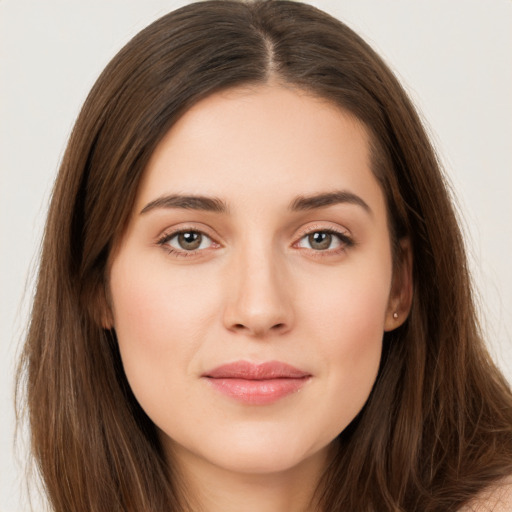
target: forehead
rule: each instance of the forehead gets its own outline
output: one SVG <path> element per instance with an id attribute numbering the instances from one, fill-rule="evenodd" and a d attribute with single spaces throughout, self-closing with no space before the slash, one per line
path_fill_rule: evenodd
<path id="1" fill-rule="evenodd" d="M 199 102 L 182 116 L 164 137 L 154 152 L 146 169 L 139 190 L 136 207 L 140 210 L 148 202 L 164 194 L 183 193 L 213 195 L 234 204 L 247 205 L 259 201 L 288 204 L 291 198 L 301 195 L 344 189 L 363 195 L 371 202 L 382 203 L 382 193 L 371 169 L 369 139 L 365 127 L 355 117 L 332 104 L 295 88 L 265 85 L 232 89 L 214 94 Z"/>

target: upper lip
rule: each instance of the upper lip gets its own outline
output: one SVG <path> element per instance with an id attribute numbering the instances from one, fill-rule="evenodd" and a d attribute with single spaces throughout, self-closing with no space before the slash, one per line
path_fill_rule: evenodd
<path id="1" fill-rule="evenodd" d="M 286 363 L 277 361 L 271 361 L 260 363 L 254 363 L 247 361 L 238 361 L 230 363 L 224 364 L 206 372 L 202 376 L 216 379 L 227 378 L 251 380 L 265 380 L 283 378 L 302 378 L 309 377 L 311 374 Z"/>

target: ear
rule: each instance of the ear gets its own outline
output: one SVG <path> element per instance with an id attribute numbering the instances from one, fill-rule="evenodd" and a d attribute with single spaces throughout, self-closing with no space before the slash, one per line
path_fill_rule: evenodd
<path id="1" fill-rule="evenodd" d="M 110 330 L 114 328 L 114 319 L 112 303 L 110 292 L 109 288 L 108 283 L 104 282 L 99 293 L 98 302 L 97 306 L 99 315 L 100 325 L 104 328 L 102 329 Z"/>
<path id="2" fill-rule="evenodd" d="M 99 306 L 100 309 L 99 314 L 99 322 L 102 328 L 106 330 L 110 330 L 114 328 L 114 320 L 111 307 L 108 300 L 105 298 Z"/>
<path id="3" fill-rule="evenodd" d="M 89 300 L 87 300 L 89 313 L 95 323 L 102 328 L 106 330 L 111 330 L 114 326 L 114 317 L 108 284 L 103 281 L 103 279 L 98 279 L 95 286 L 91 286 L 90 290 L 88 294 Z"/>
<path id="4" fill-rule="evenodd" d="M 413 263 L 412 248 L 409 238 L 402 238 L 399 242 L 398 253 L 396 257 L 393 274 L 391 290 L 386 313 L 384 331 L 391 331 L 402 325 L 408 317 L 412 305 L 413 289 L 413 280 L 412 275 Z"/>

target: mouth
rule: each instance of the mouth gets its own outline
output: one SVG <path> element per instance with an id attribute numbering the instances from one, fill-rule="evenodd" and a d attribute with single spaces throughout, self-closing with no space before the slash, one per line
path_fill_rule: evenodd
<path id="1" fill-rule="evenodd" d="M 202 375 L 215 390 L 235 400 L 246 404 L 259 405 L 271 404 L 291 394 L 298 392 L 313 375 L 283 362 L 271 361 L 257 364 L 246 361 L 238 361 L 223 365 L 209 371 Z"/>

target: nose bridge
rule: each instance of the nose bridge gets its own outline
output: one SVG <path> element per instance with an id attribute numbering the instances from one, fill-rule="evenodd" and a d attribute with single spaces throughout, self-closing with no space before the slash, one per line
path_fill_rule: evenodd
<path id="1" fill-rule="evenodd" d="M 225 322 L 227 329 L 241 331 L 252 335 L 261 336 L 271 332 L 283 332 L 290 329 L 293 315 L 290 298 L 290 291 L 286 284 L 286 274 L 285 263 L 269 241 L 258 241 L 253 239 L 238 250 L 235 255 L 230 274 L 231 288 L 225 311 Z"/>

